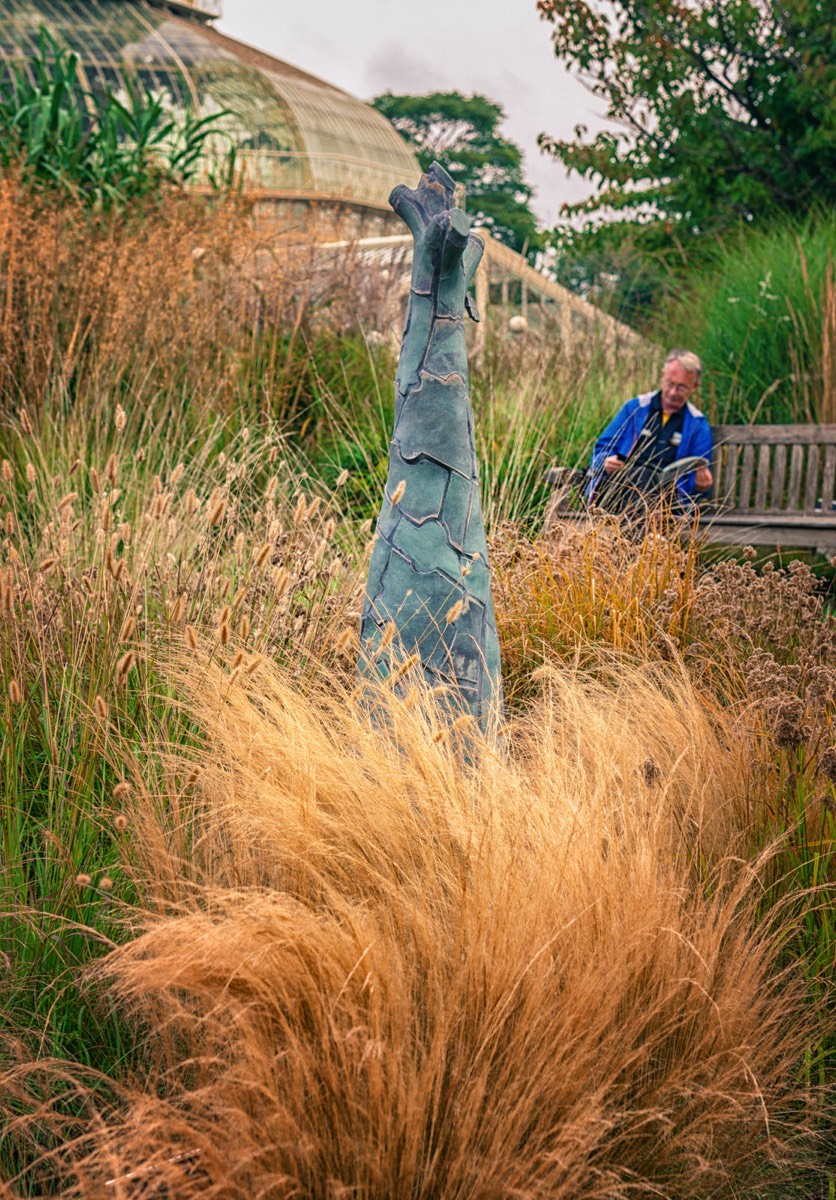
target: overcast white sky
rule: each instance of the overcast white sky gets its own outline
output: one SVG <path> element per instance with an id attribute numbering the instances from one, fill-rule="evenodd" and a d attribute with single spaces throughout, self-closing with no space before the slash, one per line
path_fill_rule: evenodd
<path id="1" fill-rule="evenodd" d="M 589 194 L 589 185 L 541 154 L 535 145 L 538 132 L 569 138 L 577 123 L 600 128 L 602 105 L 553 55 L 549 25 L 538 18 L 534 0 L 312 0 L 224 0 L 224 16 L 218 27 L 227 34 L 269 52 L 366 100 L 385 90 L 419 93 L 434 90 L 477 91 L 502 104 L 508 117 L 502 130 L 524 150 L 526 176 L 535 189 L 534 209 L 545 226 L 554 225 L 560 205 Z"/>

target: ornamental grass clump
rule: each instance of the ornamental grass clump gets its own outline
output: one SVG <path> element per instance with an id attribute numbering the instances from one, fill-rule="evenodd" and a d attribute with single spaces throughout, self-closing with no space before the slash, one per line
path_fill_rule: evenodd
<path id="1" fill-rule="evenodd" d="M 799 1158 L 816 1115 L 817 1095 L 797 1083 L 796 1066 L 814 1024 L 797 970 L 778 969 L 781 930 L 756 918 L 764 860 L 747 855 L 747 752 L 718 715 L 707 716 L 681 672 L 632 670 L 611 687 L 579 672 L 545 671 L 539 700 L 513 725 L 504 754 L 470 741 L 470 761 L 423 692 L 381 696 L 374 715 L 326 678 L 305 697 L 283 671 L 265 663 L 253 681 L 229 678 L 216 662 L 190 655 L 171 678 L 205 736 L 204 749 L 166 778 L 136 769 L 120 807 L 131 828 L 130 870 L 145 906 L 132 920 L 134 936 L 97 966 L 94 976 L 131 1025 L 150 1032 L 145 1060 L 108 1100 L 97 1101 L 88 1080 L 81 1119 L 41 1108 L 39 1119 L 64 1137 L 52 1156 L 64 1196 L 276 1196 L 617 1198 L 644 1194 L 679 1198 L 748 1196 Z"/>
<path id="2" fill-rule="evenodd" d="M 491 560 L 496 574 L 495 593 L 507 695 L 531 693 L 531 671 L 545 658 L 574 661 L 579 657 L 588 665 L 615 652 L 636 659 L 660 660 L 675 655 L 688 634 L 699 561 L 694 543 L 684 547 L 662 529 L 650 527 L 637 539 L 621 520 L 603 515 L 584 523 L 557 523 L 546 536 L 534 540 L 512 523 L 494 529 L 490 539 Z"/>
<path id="3" fill-rule="evenodd" d="M 360 606 L 362 539 L 340 519 L 336 494 L 306 478 L 279 435 L 268 430 L 230 436 L 220 423 L 197 444 L 179 445 L 176 423 L 158 471 L 147 467 L 152 438 L 136 446 L 124 431 L 134 412 L 114 406 L 100 428 L 100 445 L 87 457 L 85 421 L 70 413 L 59 428 L 27 419 L 2 431 L 10 455 L 0 473 L 0 783 L 0 962 L 5 966 L 0 1027 L 48 1054 L 94 1064 L 122 1059 L 119 1031 L 110 1016 L 95 1010 L 77 972 L 120 934 L 114 903 L 137 899 L 120 861 L 122 841 L 105 801 L 126 768 L 112 752 L 117 744 L 126 749 L 150 727 L 159 746 L 188 744 L 196 734 L 167 685 L 163 671 L 173 645 L 204 646 L 230 674 L 251 672 L 263 656 L 285 662 L 302 687 L 315 662 L 351 671 L 354 616 Z M 76 887 L 82 875 L 94 881 L 92 890 Z M 102 890 L 99 878 L 111 879 L 113 888 Z M 216 499 L 224 505 L 220 517 L 212 511 Z M 294 518 L 302 497 L 304 519 Z"/>
<path id="4" fill-rule="evenodd" d="M 398 278 L 368 277 L 348 233 L 339 226 L 302 238 L 297 223 L 260 226 L 240 193 L 223 194 L 210 201 L 183 194 L 169 194 L 164 205 L 150 197 L 120 213 L 93 213 L 82 203 L 32 193 L 12 172 L 0 175 L 0 414 L 4 419 L 25 407 L 25 422 L 37 424 L 41 413 L 59 423 L 74 409 L 84 412 L 90 444 L 98 440 L 106 408 L 130 398 L 134 438 L 153 421 L 162 423 L 166 434 L 176 423 L 196 437 L 216 416 L 245 413 L 244 421 L 279 418 L 298 433 L 304 432 L 325 366 L 343 384 L 340 333 L 390 322 Z M 348 239 L 339 253 L 316 247 L 325 236 Z"/>

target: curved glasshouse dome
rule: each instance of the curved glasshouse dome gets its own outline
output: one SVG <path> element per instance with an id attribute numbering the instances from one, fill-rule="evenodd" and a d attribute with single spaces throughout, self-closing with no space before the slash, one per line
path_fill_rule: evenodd
<path id="1" fill-rule="evenodd" d="M 205 165 L 208 173 L 212 156 L 222 154 L 231 141 L 235 144 L 246 190 L 266 201 L 316 201 L 356 210 L 388 212 L 387 196 L 395 184 L 414 181 L 421 172 L 412 153 L 388 122 L 369 105 L 297 68 L 220 34 L 210 23 L 220 12 L 220 0 L 182 0 L 153 4 L 145 0 L 0 0 L 0 63 L 28 63 L 37 52 L 40 27 L 46 27 L 57 44 L 78 54 L 83 82 L 91 89 L 108 88 L 118 94 L 124 90 L 126 74 L 160 97 L 176 112 L 190 106 L 205 115 L 227 111 L 218 121 L 227 138 L 214 140 Z"/>

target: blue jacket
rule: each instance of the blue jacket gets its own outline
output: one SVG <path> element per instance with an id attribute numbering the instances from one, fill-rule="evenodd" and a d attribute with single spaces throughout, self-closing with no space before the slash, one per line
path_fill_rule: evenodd
<path id="1" fill-rule="evenodd" d="M 604 430 L 595 443 L 589 470 L 590 482 L 587 488 L 587 497 L 591 498 L 603 471 L 603 462 L 608 455 L 619 454 L 625 457 L 632 451 L 651 411 L 650 406 L 654 397 L 660 394 L 658 390 L 628 400 Z M 710 424 L 704 414 L 688 401 L 683 417 L 682 436 L 676 457 L 702 456 L 710 461 L 713 441 Z M 677 490 L 687 495 L 695 493 L 695 474 L 691 472 L 677 481 Z"/>

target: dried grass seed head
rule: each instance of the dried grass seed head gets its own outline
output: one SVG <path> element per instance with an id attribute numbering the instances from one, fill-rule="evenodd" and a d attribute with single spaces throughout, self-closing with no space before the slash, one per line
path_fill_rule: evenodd
<path id="1" fill-rule="evenodd" d="M 211 526 L 217 526 L 222 522 L 226 512 L 227 506 L 227 499 L 219 494 L 210 505 L 208 516 L 208 521 Z"/>
<path id="2" fill-rule="evenodd" d="M 119 660 L 116 667 L 116 683 L 120 684 L 124 682 L 136 663 L 137 657 L 135 650 L 128 650 Z"/>

